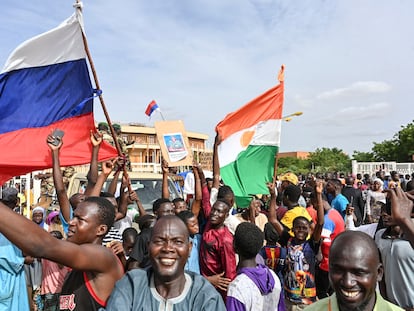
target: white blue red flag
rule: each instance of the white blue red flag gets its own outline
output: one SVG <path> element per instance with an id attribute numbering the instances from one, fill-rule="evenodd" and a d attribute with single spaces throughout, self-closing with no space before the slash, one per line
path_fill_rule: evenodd
<path id="1" fill-rule="evenodd" d="M 155 111 L 159 110 L 160 109 L 158 105 L 155 101 L 156 100 L 152 100 L 148 105 L 145 111 L 145 114 L 150 117 L 151 117 L 152 113 Z"/>
<path id="2" fill-rule="evenodd" d="M 61 166 L 78 165 L 90 162 L 91 154 L 90 131 L 95 130 L 93 111 L 93 98 L 95 93 L 90 80 L 82 34 L 83 28 L 81 13 L 78 9 L 76 13 L 56 28 L 26 41 L 16 48 L 9 57 L 0 75 L 0 185 L 14 176 L 51 167 L 52 163 L 50 150 L 46 142 L 47 137 L 53 129 L 62 129 L 65 133 L 63 140 L 64 144 L 60 153 Z M 102 143 L 98 160 L 111 158 L 117 155 L 116 150 L 107 143 Z"/>

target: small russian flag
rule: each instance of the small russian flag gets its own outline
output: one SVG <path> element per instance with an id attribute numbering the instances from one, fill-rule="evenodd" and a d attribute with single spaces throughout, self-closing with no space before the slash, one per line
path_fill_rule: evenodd
<path id="1" fill-rule="evenodd" d="M 156 100 L 152 100 L 148 105 L 145 111 L 145 114 L 150 117 L 155 110 L 159 110 L 159 106 L 158 105 L 155 101 Z"/>

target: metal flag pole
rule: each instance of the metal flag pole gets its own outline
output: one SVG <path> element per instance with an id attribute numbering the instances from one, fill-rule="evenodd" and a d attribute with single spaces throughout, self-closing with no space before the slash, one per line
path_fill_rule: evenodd
<path id="1" fill-rule="evenodd" d="M 159 108 L 158 112 L 159 112 L 161 116 L 163 121 L 165 121 L 164 115 L 163 114 Z"/>
<path id="2" fill-rule="evenodd" d="M 274 160 L 274 169 L 272 183 L 273 189 L 275 186 L 277 177 L 278 163 L 278 155 L 276 152 Z M 284 65 L 282 65 L 280 70 L 278 74 L 278 79 L 280 84 L 284 83 Z"/>

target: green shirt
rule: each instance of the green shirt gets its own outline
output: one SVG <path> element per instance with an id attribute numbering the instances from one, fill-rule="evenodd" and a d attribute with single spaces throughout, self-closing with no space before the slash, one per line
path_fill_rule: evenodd
<path id="1" fill-rule="evenodd" d="M 334 293 L 332 296 L 325 298 L 314 303 L 306 307 L 303 311 L 339 311 L 337 300 Z M 404 311 L 403 309 L 383 299 L 381 295 L 377 291 L 376 296 L 376 302 L 373 311 Z"/>

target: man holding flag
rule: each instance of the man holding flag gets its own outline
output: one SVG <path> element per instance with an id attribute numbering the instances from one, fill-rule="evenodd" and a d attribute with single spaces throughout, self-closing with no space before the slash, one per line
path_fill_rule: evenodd
<path id="1" fill-rule="evenodd" d="M 80 3 L 76 3 L 76 13 L 56 28 L 29 40 L 20 45 L 10 56 L 0 74 L 0 108 L 2 121 L 0 125 L 0 147 L 7 151 L 0 154 L 0 185 L 13 176 L 52 167 L 52 158 L 48 146 L 44 140 L 48 137 L 48 143 L 56 147 L 60 144 L 64 133 L 65 145 L 62 149 L 61 166 L 68 166 L 89 163 L 92 146 L 88 143 L 91 132 L 95 130 L 93 111 L 93 96 L 100 96 L 101 91 L 93 89 L 89 76 L 81 10 Z M 73 269 L 63 287 L 60 299 L 60 310 L 99 310 L 104 307 L 116 281 L 122 277 L 124 271 L 122 266 L 112 250 L 102 246 L 102 239 L 114 222 L 114 209 L 111 203 L 104 198 L 90 197 L 79 204 L 69 225 L 68 237 L 66 241 L 56 239 L 31 221 L 9 209 L 6 205 L 0 202 L 0 232 L 26 254 L 39 258 L 45 258 Z M 102 143 L 99 161 L 112 158 L 117 155 L 116 150 L 107 143 Z M 48 136 L 52 132 L 56 134 Z"/>
<path id="2" fill-rule="evenodd" d="M 216 131 L 223 141 L 218 147 L 218 152 L 220 167 L 220 173 L 225 184 L 230 185 L 235 193 L 237 205 L 241 207 L 247 207 L 253 195 L 258 194 L 263 194 L 268 192 L 265 185 L 274 178 L 275 160 L 279 149 L 284 95 L 284 66 L 282 66 L 278 76 L 280 84 L 270 89 L 261 95 L 251 101 L 238 110 L 227 115 L 216 127 Z"/>
<path id="3" fill-rule="evenodd" d="M 2 121 L 0 125 L 0 148 L 8 151 L 0 153 L 0 185 L 12 177 L 51 167 L 51 159 L 48 155 L 49 151 L 43 139 L 54 129 L 61 129 L 65 134 L 65 145 L 63 149 L 61 162 L 62 166 L 66 166 L 84 164 L 89 162 L 91 150 L 89 142 L 90 132 L 95 129 L 93 111 L 93 97 L 101 94 L 101 90 L 94 90 L 90 81 L 84 39 L 81 8 L 77 6 L 76 13 L 57 27 L 33 38 L 23 43 L 12 52 L 0 74 L 0 108 Z M 105 142 L 101 148 L 99 159 L 101 161 L 118 156 L 115 149 Z"/>

